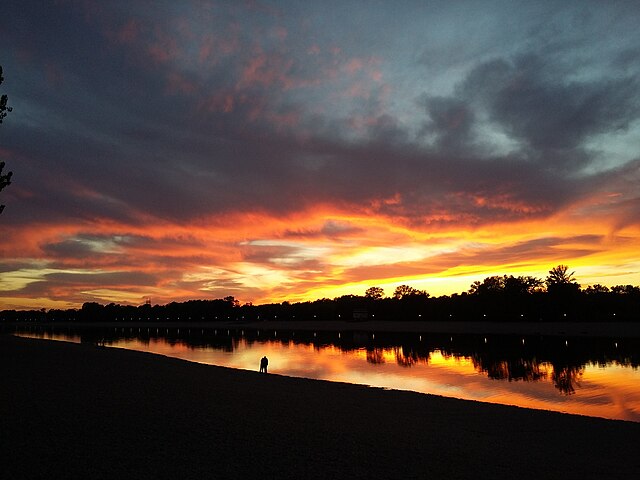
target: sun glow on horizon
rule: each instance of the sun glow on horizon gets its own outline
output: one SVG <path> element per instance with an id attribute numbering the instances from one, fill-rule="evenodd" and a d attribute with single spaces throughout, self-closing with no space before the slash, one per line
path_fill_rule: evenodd
<path id="1" fill-rule="evenodd" d="M 528 275 L 544 278 L 550 268 L 560 263 L 569 264 L 580 284 L 640 284 L 640 260 L 637 249 L 640 232 L 633 228 L 615 232 L 591 218 L 582 224 L 574 219 L 569 227 L 565 215 L 558 218 L 488 226 L 474 229 L 417 227 L 380 217 L 347 215 L 322 209 L 285 219 L 255 214 L 240 217 L 236 223 L 218 222 L 193 228 L 177 225 L 147 226 L 134 229 L 123 226 L 89 234 L 79 224 L 75 229 L 67 227 L 64 234 L 54 229 L 44 229 L 35 251 L 23 260 L 24 267 L 3 273 L 0 289 L 4 295 L 0 308 L 40 308 L 47 305 L 79 306 L 86 301 L 140 304 L 149 296 L 162 303 L 201 298 L 221 298 L 231 294 L 243 302 L 274 303 L 332 298 L 347 294 L 362 295 L 369 286 L 381 286 L 389 296 L 398 285 L 407 284 L 437 296 L 467 291 L 472 282 L 493 275 Z M 19 259 L 23 248 L 20 243 L 5 243 L 5 252 Z M 34 286 L 46 286 L 42 292 L 28 293 Z"/>

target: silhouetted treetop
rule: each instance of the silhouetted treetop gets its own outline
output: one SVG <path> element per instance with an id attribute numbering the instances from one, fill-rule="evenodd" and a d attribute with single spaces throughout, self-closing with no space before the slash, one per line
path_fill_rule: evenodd
<path id="1" fill-rule="evenodd" d="M 577 282 L 574 277 L 575 272 L 569 273 L 569 267 L 565 265 L 558 265 L 550 270 L 545 282 L 549 293 L 557 296 L 567 298 L 572 297 L 578 294 L 580 290 L 580 286 Z"/>
<path id="2" fill-rule="evenodd" d="M 3 175 L 3 171 L 5 166 L 5 162 L 1 160 L 0 165 L 0 192 L 7 186 L 11 184 L 12 171 Z M 0 95 L 0 125 L 7 114 L 7 113 L 12 111 L 12 108 L 7 105 L 8 98 L 6 94 Z M 4 80 L 2 66 L 0 66 L 0 86 Z M 5 206 L 0 204 L 0 214 L 4 210 Z"/>
<path id="3" fill-rule="evenodd" d="M 406 285 L 400 285 L 394 290 L 393 298 L 399 300 L 410 297 L 429 297 L 429 295 L 426 291 L 420 290 L 410 286 Z"/>
<path id="4" fill-rule="evenodd" d="M 541 279 L 530 276 L 521 276 L 517 277 L 504 275 L 505 276 L 496 276 L 486 277 L 482 282 L 478 281 L 474 281 L 469 290 L 469 294 L 480 295 L 496 294 L 519 295 L 523 295 L 535 292 L 541 288 L 544 283 Z"/>
<path id="5" fill-rule="evenodd" d="M 631 285 L 619 285 L 611 287 L 611 292 L 617 294 L 640 295 L 640 287 Z"/>
<path id="6" fill-rule="evenodd" d="M 577 283 L 574 277 L 575 272 L 568 273 L 569 266 L 564 265 L 558 265 L 550 270 L 546 280 L 547 288 L 551 285 Z"/>
<path id="7" fill-rule="evenodd" d="M 605 294 L 609 293 L 610 289 L 608 287 L 598 284 L 594 284 L 596 285 L 588 286 L 584 291 L 584 293 L 588 295 Z"/>
<path id="8" fill-rule="evenodd" d="M 384 296 L 384 290 L 380 287 L 369 287 L 365 292 L 365 297 L 374 300 L 379 300 L 383 298 Z"/>
<path id="9" fill-rule="evenodd" d="M 7 105 L 8 99 L 8 95 L 4 94 L 0 96 L 0 124 L 7 115 L 7 113 L 12 111 L 12 107 Z M 2 66 L 0 66 L 0 86 L 4 80 Z"/>

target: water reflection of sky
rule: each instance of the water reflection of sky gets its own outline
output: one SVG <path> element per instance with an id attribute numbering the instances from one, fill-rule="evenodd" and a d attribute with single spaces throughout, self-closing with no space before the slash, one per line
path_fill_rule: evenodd
<path id="1" fill-rule="evenodd" d="M 284 343 L 269 341 L 262 343 L 238 340 L 232 352 L 205 347 L 192 347 L 180 342 L 171 344 L 161 337 L 143 343 L 135 339 L 115 341 L 112 346 L 161 354 L 196 362 L 258 371 L 260 358 L 265 354 L 269 359 L 269 372 L 284 375 L 370 385 L 377 387 L 408 390 L 465 399 L 601 417 L 640 421 L 640 370 L 614 364 L 605 366 L 587 365 L 576 378 L 575 394 L 562 395 L 550 379 L 554 367 L 548 364 L 541 364 L 542 380 L 529 382 L 523 381 L 492 380 L 479 370 L 470 358 L 445 355 L 436 349 L 427 360 L 419 359 L 409 366 L 399 364 L 400 348 L 377 349 L 374 363 L 366 359 L 373 354 L 362 348 L 345 352 L 334 345 L 320 346 L 290 342 Z"/>
<path id="2" fill-rule="evenodd" d="M 569 375 L 568 382 L 571 388 L 569 393 L 559 390 L 558 367 L 544 360 L 525 371 L 537 381 L 491 379 L 486 368 L 493 369 L 491 374 L 500 376 L 504 370 L 513 373 L 514 365 L 507 365 L 502 355 L 497 358 L 456 354 L 435 348 L 413 356 L 412 347 L 389 346 L 342 348 L 338 345 L 278 339 L 263 339 L 226 336 L 229 342 L 224 345 L 194 345 L 181 338 L 169 339 L 159 336 L 141 339 L 134 336 L 127 338 L 110 337 L 105 343 L 110 346 L 149 352 L 201 363 L 258 371 L 261 356 L 269 357 L 269 373 L 368 385 L 377 387 L 407 390 L 472 400 L 640 422 L 640 369 L 614 362 L 598 365 L 590 363 L 559 373 Z M 24 333 L 20 335 L 78 342 L 88 340 L 80 335 L 68 333 Z"/>

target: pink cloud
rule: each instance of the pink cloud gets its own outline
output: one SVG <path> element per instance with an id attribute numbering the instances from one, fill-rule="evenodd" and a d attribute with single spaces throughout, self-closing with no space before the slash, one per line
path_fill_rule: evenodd
<path id="1" fill-rule="evenodd" d="M 212 54 L 214 50 L 215 40 L 213 34 L 206 34 L 202 40 L 199 50 L 198 56 L 200 63 L 208 62 L 211 58 Z"/>
<path id="2" fill-rule="evenodd" d="M 189 80 L 181 74 L 177 72 L 170 72 L 167 76 L 167 89 L 169 93 L 175 94 L 179 93 L 190 94 L 194 93 L 199 89 L 196 83 Z"/>
<path id="3" fill-rule="evenodd" d="M 273 28 L 273 35 L 277 37 L 279 40 L 283 41 L 287 38 L 288 34 L 288 33 L 287 29 L 281 26 L 280 26 Z"/>
<path id="4" fill-rule="evenodd" d="M 237 26 L 231 25 L 223 35 L 216 36 L 212 33 L 206 33 L 200 40 L 198 51 L 198 59 L 201 64 L 215 65 L 224 57 L 238 53 L 240 50 L 240 42 L 238 38 L 238 31 Z"/>
<path id="5" fill-rule="evenodd" d="M 358 58 L 352 58 L 346 63 L 345 68 L 345 69 L 349 74 L 354 75 L 360 71 L 364 68 L 364 62 L 362 59 Z"/>
<path id="6" fill-rule="evenodd" d="M 221 112 L 228 113 L 233 112 L 237 102 L 233 91 L 227 90 L 217 92 L 209 96 L 200 102 L 200 108 L 210 112 Z"/>
<path id="7" fill-rule="evenodd" d="M 120 44 L 131 44 L 135 42 L 139 36 L 140 32 L 140 28 L 138 23 L 133 19 L 131 19 L 119 29 L 109 35 L 111 39 Z"/>
<path id="8" fill-rule="evenodd" d="M 364 85 L 360 82 L 352 84 L 347 91 L 347 96 L 353 98 L 361 98 L 366 99 L 370 98 L 371 94 L 371 90 Z"/>
<path id="9" fill-rule="evenodd" d="M 286 88 L 290 87 L 293 83 L 286 77 L 285 73 L 291 66 L 293 62 L 282 58 L 261 54 L 250 59 L 243 71 L 241 77 L 240 86 L 262 85 L 267 86 L 271 86 L 279 84 Z"/>
<path id="10" fill-rule="evenodd" d="M 279 113 L 269 112 L 266 116 L 266 120 L 275 128 L 280 131 L 294 127 L 298 125 L 300 121 L 300 116 L 299 112 L 293 112 Z"/>
<path id="11" fill-rule="evenodd" d="M 158 63 L 166 63 L 178 57 L 179 57 L 179 49 L 176 37 L 166 33 L 161 27 L 157 26 L 154 32 L 154 38 L 147 44 L 147 51 L 151 58 Z"/>
<path id="12" fill-rule="evenodd" d="M 285 90 L 312 84 L 315 80 L 311 81 L 304 79 L 299 79 L 289 75 L 293 65 L 293 60 L 279 55 L 269 55 L 262 53 L 249 59 L 242 72 L 237 87 L 241 89 L 258 85 L 266 87 L 280 86 Z"/>

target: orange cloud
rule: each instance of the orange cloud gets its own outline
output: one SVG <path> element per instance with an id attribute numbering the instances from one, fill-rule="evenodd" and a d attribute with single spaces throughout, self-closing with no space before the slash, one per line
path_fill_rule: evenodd
<path id="1" fill-rule="evenodd" d="M 9 302 L 35 307 L 43 299 L 81 303 L 89 300 L 139 303 L 148 296 L 166 301 L 225 296 L 231 294 L 242 300 L 257 303 L 288 300 L 304 300 L 350 293 L 361 294 L 370 285 L 383 286 L 389 295 L 398 284 L 408 283 L 436 295 L 465 291 L 474 280 L 497 274 L 516 274 L 544 276 L 549 268 L 559 263 L 569 263 L 583 284 L 596 283 L 610 284 L 639 283 L 640 259 L 637 248 L 640 230 L 632 227 L 613 234 L 604 218 L 575 219 L 571 209 L 552 218 L 491 225 L 480 228 L 415 226 L 378 215 L 357 215 L 326 206 L 282 217 L 256 212 L 238 212 L 212 217 L 190 225 L 183 225 L 147 218 L 139 225 L 119 225 L 112 222 L 62 225 L 35 225 L 8 228 L 1 244 L 5 274 L 1 288 L 5 309 Z"/>

